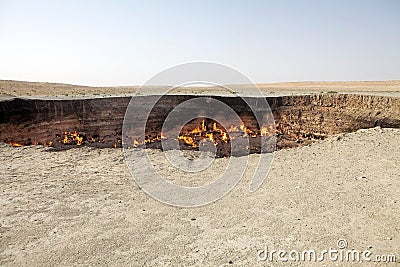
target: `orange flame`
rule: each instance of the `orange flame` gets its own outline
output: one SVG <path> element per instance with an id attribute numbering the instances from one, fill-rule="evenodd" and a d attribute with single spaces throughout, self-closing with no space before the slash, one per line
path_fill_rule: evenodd
<path id="1" fill-rule="evenodd" d="M 183 140 L 186 144 L 193 147 L 193 148 L 197 148 L 198 146 L 194 141 L 194 139 L 192 137 L 188 136 L 182 136 L 182 135 L 178 137 L 180 139 L 178 140 Z"/>
<path id="2" fill-rule="evenodd" d="M 133 147 L 135 147 L 136 148 L 139 144 L 138 140 L 135 139 L 133 142 Z"/>
<path id="3" fill-rule="evenodd" d="M 10 145 L 14 147 L 22 147 L 23 145 L 19 143 L 14 142 L 10 142 Z"/>
<path id="4" fill-rule="evenodd" d="M 84 137 L 80 136 L 76 131 L 72 133 L 70 132 L 64 132 L 64 137 L 62 141 L 63 144 L 72 144 L 74 143 L 79 146 L 83 144 L 83 138 Z"/>
<path id="5" fill-rule="evenodd" d="M 226 143 L 228 142 L 228 137 L 226 132 L 223 132 L 222 136 L 222 140 Z"/>
<path id="6" fill-rule="evenodd" d="M 243 137 L 272 136 L 277 133 L 283 132 L 290 135 L 285 129 L 281 130 L 275 129 L 274 125 L 263 126 L 258 129 L 250 129 L 243 124 L 236 126 L 237 125 L 232 125 L 227 129 L 218 124 L 218 122 L 211 120 L 209 124 L 206 119 L 202 119 L 200 123 L 195 127 L 185 132 L 181 132 L 177 137 L 172 137 L 173 140 L 178 140 L 190 147 L 195 148 L 199 147 L 200 142 L 205 141 L 211 141 L 215 145 L 221 144 L 222 142 L 229 143 L 233 138 Z M 74 145 L 79 146 L 84 144 L 87 139 L 87 142 L 99 142 L 98 138 L 90 137 L 86 139 L 85 135 L 79 133 L 75 131 L 71 132 L 66 131 L 59 142 L 69 145 Z M 166 139 L 171 138 L 164 135 L 161 131 L 157 136 L 148 135 L 145 139 L 140 138 L 133 140 L 129 147 L 139 147 Z M 119 144 L 126 145 L 120 140 L 112 145 L 119 148 Z M 22 146 L 21 144 L 15 143 L 9 143 L 14 146 Z M 54 145 L 49 141 L 48 146 Z M 231 132 L 235 134 L 230 135 Z"/>

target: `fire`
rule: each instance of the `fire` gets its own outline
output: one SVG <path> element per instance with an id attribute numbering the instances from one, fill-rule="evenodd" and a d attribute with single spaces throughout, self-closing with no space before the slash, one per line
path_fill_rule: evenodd
<path id="1" fill-rule="evenodd" d="M 62 141 L 63 144 L 74 144 L 78 146 L 82 145 L 83 143 L 83 136 L 82 136 L 75 131 L 73 133 L 69 132 L 64 132 L 64 137 Z"/>
<path id="2" fill-rule="evenodd" d="M 198 146 L 194 141 L 194 139 L 192 137 L 188 136 L 179 136 L 178 138 L 183 141 L 188 145 L 194 148 L 197 148 Z"/>
<path id="3" fill-rule="evenodd" d="M 213 133 L 207 133 L 206 136 L 210 141 L 215 142 L 213 135 Z"/>
<path id="4" fill-rule="evenodd" d="M 67 132 L 65 132 L 65 134 L 64 138 L 62 142 L 65 144 L 69 142 L 68 135 L 67 137 Z"/>
<path id="5" fill-rule="evenodd" d="M 169 136 L 160 131 L 157 135 L 150 134 L 143 138 L 134 139 L 129 143 L 124 144 L 120 138 L 110 145 L 116 148 L 123 146 L 138 148 L 149 147 L 158 147 L 160 145 L 156 143 L 166 139 L 178 141 L 182 145 L 188 146 L 190 148 L 197 148 L 201 145 L 205 145 L 200 142 L 212 142 L 216 147 L 224 143 L 228 143 L 235 138 L 272 136 L 278 133 L 283 133 L 293 138 L 296 133 L 290 132 L 284 128 L 279 130 L 273 125 L 262 126 L 258 129 L 245 124 L 237 125 L 231 125 L 227 129 L 217 122 L 210 119 L 200 119 L 197 125 L 192 126 L 191 130 L 182 130 L 178 136 Z M 53 142 L 46 142 L 42 143 L 34 142 L 30 144 L 40 144 L 46 146 L 55 146 L 58 144 L 72 146 L 80 146 L 94 143 L 103 142 L 99 135 L 88 136 L 84 133 L 80 133 L 76 131 L 71 132 L 65 131 L 62 135 L 57 134 Z M 16 147 L 20 147 L 24 145 L 14 142 L 10 142 L 10 145 Z M 299 133 L 306 136 L 311 134 L 305 133 Z M 152 144 L 156 146 L 147 146 Z"/>
<path id="6" fill-rule="evenodd" d="M 221 135 L 223 131 L 218 128 L 216 122 L 213 122 L 211 129 L 208 129 L 205 119 L 201 120 L 201 125 L 193 129 L 192 131 L 179 135 L 178 139 L 183 141 L 188 145 L 194 148 L 198 148 L 198 141 L 202 141 L 207 139 L 212 142 L 213 142 L 215 146 L 218 142 L 215 138 L 215 134 L 220 133 Z"/>
<path id="7" fill-rule="evenodd" d="M 205 120 L 203 119 L 201 123 L 201 124 L 200 128 L 199 126 L 195 128 L 191 131 L 192 134 L 197 135 L 207 131 L 207 129 L 205 125 Z"/>
<path id="8" fill-rule="evenodd" d="M 137 140 L 139 139 L 134 139 L 132 143 L 133 147 L 136 148 L 141 146 L 142 145 L 150 144 L 157 141 L 161 141 L 163 139 L 167 139 L 167 138 L 161 131 L 161 134 L 153 138 L 149 137 L 147 137 L 142 141 Z"/>
<path id="9" fill-rule="evenodd" d="M 201 128 L 203 132 L 207 131 L 207 129 L 205 125 L 205 121 L 203 118 L 202 122 L 201 126 L 202 124 L 202 128 Z"/>
<path id="10" fill-rule="evenodd" d="M 228 132 L 238 132 L 239 130 L 237 126 L 231 125 L 229 129 L 228 128 Z"/>
<path id="11" fill-rule="evenodd" d="M 259 130 L 253 130 L 249 128 L 243 124 L 239 126 L 231 125 L 227 131 L 224 127 L 219 127 L 218 123 L 214 121 L 212 124 L 207 124 L 205 119 L 203 119 L 199 126 L 195 127 L 193 130 L 182 133 L 179 135 L 178 139 L 183 141 L 187 145 L 195 148 L 198 147 L 198 142 L 208 140 L 214 143 L 215 146 L 223 142 L 228 143 L 232 139 L 239 137 L 244 137 L 271 136 L 275 134 L 273 124 L 268 127 L 264 126 Z M 229 133 L 236 133 L 230 137 Z"/>
<path id="12" fill-rule="evenodd" d="M 243 124 L 238 127 L 238 126 L 231 125 L 229 129 L 228 128 L 228 132 L 240 133 L 243 137 L 251 136 L 252 137 L 257 137 L 257 131 L 254 131 L 250 129 Z"/>
<path id="13" fill-rule="evenodd" d="M 45 143 L 35 142 L 37 141 L 33 142 L 27 145 L 42 145 L 48 147 L 53 146 L 53 142 L 51 141 L 46 143 L 45 141 Z M 26 145 L 20 143 L 14 142 L 9 142 L 10 145 L 14 147 L 22 147 Z"/>
<path id="14" fill-rule="evenodd" d="M 228 137 L 226 132 L 223 132 L 221 140 L 222 139 L 226 144 L 228 141 Z"/>
<path id="15" fill-rule="evenodd" d="M 133 146 L 136 147 L 140 144 L 139 143 L 138 140 L 134 140 L 133 142 Z"/>
<path id="16" fill-rule="evenodd" d="M 14 147 L 22 147 L 23 145 L 19 143 L 14 142 L 10 142 L 10 145 Z"/>
<path id="17" fill-rule="evenodd" d="M 267 127 L 263 126 L 262 125 L 261 132 L 261 136 L 267 136 L 269 132 L 268 131 Z"/>
<path id="18" fill-rule="evenodd" d="M 259 128 L 250 128 L 244 124 L 238 125 L 232 125 L 228 128 L 224 128 L 215 121 L 209 122 L 203 118 L 199 123 L 199 124 L 190 130 L 183 131 L 176 137 L 166 136 L 162 133 L 154 137 L 147 137 L 142 141 L 139 139 L 133 140 L 133 147 L 146 147 L 147 144 L 155 143 L 163 139 L 178 140 L 181 145 L 185 145 L 191 148 L 198 148 L 204 142 L 211 142 L 216 146 L 217 146 L 223 143 L 227 143 L 236 138 L 243 138 L 248 137 L 252 138 L 261 137 L 271 137 L 275 135 L 284 135 L 294 140 L 315 139 L 323 139 L 326 134 L 315 133 L 311 133 L 304 131 L 294 131 L 277 124 L 276 128 L 274 124 L 264 125 Z"/>

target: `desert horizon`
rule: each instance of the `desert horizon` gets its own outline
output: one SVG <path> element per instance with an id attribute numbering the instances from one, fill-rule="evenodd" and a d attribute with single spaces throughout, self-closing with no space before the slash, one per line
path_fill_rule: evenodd
<path id="1" fill-rule="evenodd" d="M 295 82 L 263 83 L 255 85 L 265 94 L 296 93 L 362 93 L 388 93 L 388 95 L 400 92 L 400 80 L 391 80 L 389 81 L 355 81 L 333 82 Z M 97 94 L 108 95 L 119 95 L 135 93 L 141 86 L 136 85 L 128 86 L 86 86 L 60 83 L 19 81 L 9 80 L 0 80 L 0 97 L 5 95 L 14 96 L 59 96 L 66 95 L 70 96 L 77 95 L 93 95 Z M 214 86 L 179 87 L 174 89 L 169 93 L 209 93 L 211 94 L 226 93 L 230 92 L 227 89 L 221 88 L 224 84 L 218 87 Z M 247 84 L 235 84 L 233 85 L 228 85 L 231 89 L 236 89 L 240 92 L 246 92 Z M 149 94 L 154 93 L 152 90 L 163 86 L 149 86 Z"/>

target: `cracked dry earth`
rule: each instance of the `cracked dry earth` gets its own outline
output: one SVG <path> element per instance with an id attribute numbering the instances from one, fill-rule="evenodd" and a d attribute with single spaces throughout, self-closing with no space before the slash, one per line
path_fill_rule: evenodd
<path id="1" fill-rule="evenodd" d="M 251 155 L 249 165 L 244 177 L 230 193 L 215 203 L 197 208 L 176 208 L 161 203 L 146 195 L 134 182 L 125 164 L 122 149 L 96 149 L 84 147 L 57 152 L 38 146 L 14 148 L 4 144 L 0 146 L 0 173 L 1 177 L 0 192 L 0 266 L 98 265 L 125 265 L 138 266 L 169 265 L 218 265 L 251 266 L 256 265 L 285 266 L 289 263 L 257 261 L 257 251 L 266 247 L 270 249 L 298 250 L 313 249 L 317 251 L 336 247 L 337 239 L 346 239 L 349 248 L 362 251 L 369 247 L 373 254 L 397 254 L 397 263 L 388 264 L 395 267 L 400 261 L 400 130 L 375 128 L 337 136 L 302 147 L 277 151 L 268 179 L 255 193 L 249 193 L 248 188 L 258 155 Z M 149 151 L 157 163 L 159 169 L 169 176 L 169 180 L 179 183 L 182 178 L 174 169 L 169 170 L 160 151 Z M 226 159 L 217 159 L 210 169 L 193 177 L 197 182 L 206 181 L 219 173 Z M 326 261 L 307 263 L 308 266 L 356 266 L 362 263 Z M 303 266 L 302 261 L 289 264 Z M 380 264 L 372 262 L 365 265 L 376 266 Z"/>

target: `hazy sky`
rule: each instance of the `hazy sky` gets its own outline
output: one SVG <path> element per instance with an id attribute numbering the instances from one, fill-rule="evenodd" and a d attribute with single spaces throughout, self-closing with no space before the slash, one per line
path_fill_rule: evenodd
<path id="1" fill-rule="evenodd" d="M 141 85 L 153 75 L 169 67 L 182 63 L 196 61 L 209 61 L 228 65 L 242 72 L 255 82 L 300 81 L 387 80 L 400 79 L 400 1 L 333 1 L 316 0 L 311 1 L 172 1 L 0 1 L 0 79 L 59 82 L 88 85 Z"/>

